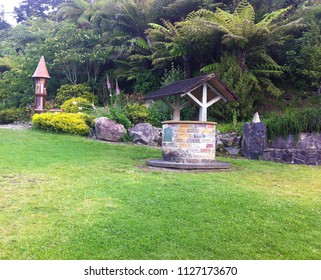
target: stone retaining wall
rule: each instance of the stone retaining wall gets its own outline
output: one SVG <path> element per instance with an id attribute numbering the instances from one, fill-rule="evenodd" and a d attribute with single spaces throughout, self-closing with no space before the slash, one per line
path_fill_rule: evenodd
<path id="1" fill-rule="evenodd" d="M 268 160 L 276 162 L 289 163 L 296 164 L 317 165 L 321 164 L 321 133 L 300 133 L 297 138 L 293 135 L 288 135 L 290 136 L 284 138 L 279 136 L 267 143 L 267 147 L 264 151 L 263 156 L 262 155 L 263 160 Z"/>
<path id="2" fill-rule="evenodd" d="M 321 150 L 296 149 L 282 149 L 272 148 L 268 148 L 264 150 L 264 152 L 262 158 L 264 160 L 283 163 L 299 164 L 312 165 L 321 165 Z"/>
<path id="3" fill-rule="evenodd" d="M 242 145 L 242 153 L 246 158 L 255 159 L 261 159 L 269 161 L 294 164 L 321 165 L 321 133 L 300 133 L 296 138 L 293 134 L 286 137 L 278 136 L 271 141 L 267 141 L 266 126 L 261 122 L 257 123 L 248 123 L 244 125 Z"/>
<path id="4" fill-rule="evenodd" d="M 163 160 L 166 161 L 184 163 L 193 163 L 197 164 L 202 163 L 210 163 L 215 162 L 215 139 L 216 123 L 212 122 L 202 122 L 180 121 L 168 121 L 161 123 L 163 124 L 162 129 L 163 138 L 162 145 Z"/>

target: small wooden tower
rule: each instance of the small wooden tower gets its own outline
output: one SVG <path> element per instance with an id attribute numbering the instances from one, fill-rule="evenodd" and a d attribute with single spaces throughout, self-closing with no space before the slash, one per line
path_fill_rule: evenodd
<path id="1" fill-rule="evenodd" d="M 39 113 L 43 112 L 45 109 L 47 92 L 46 87 L 46 83 L 49 78 L 50 80 L 50 78 L 46 65 L 45 61 L 44 56 L 42 56 L 39 62 L 36 70 L 32 77 L 35 81 L 35 110 L 38 114 Z"/>

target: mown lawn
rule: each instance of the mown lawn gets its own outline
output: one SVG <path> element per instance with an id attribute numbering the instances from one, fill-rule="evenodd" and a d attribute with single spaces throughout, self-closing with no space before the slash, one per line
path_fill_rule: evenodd
<path id="1" fill-rule="evenodd" d="M 161 150 L 153 148 L 121 144 L 108 144 L 77 137 L 44 133 L 36 131 L 15 131 L 0 129 L 0 259 L 321 259 L 321 167 L 296 166 L 239 159 L 232 160 L 233 172 L 213 172 L 197 173 L 158 171 L 144 167 L 146 158 L 161 158 Z"/>

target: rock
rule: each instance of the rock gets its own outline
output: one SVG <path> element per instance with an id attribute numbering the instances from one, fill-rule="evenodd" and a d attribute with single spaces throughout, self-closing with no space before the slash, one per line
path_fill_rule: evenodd
<path id="1" fill-rule="evenodd" d="M 114 142 L 118 142 L 121 138 L 125 136 L 126 132 L 126 130 L 122 124 L 119 124 L 114 121 L 109 119 L 105 117 L 101 117 L 96 120 L 95 125 L 96 136 L 98 140 L 99 139 Z"/>
<path id="2" fill-rule="evenodd" d="M 151 125 L 152 124 L 146 123 L 139 123 L 133 127 L 128 130 L 129 135 L 134 143 L 140 143 L 146 145 L 161 145 L 162 142 L 161 129 L 156 128 Z"/>
<path id="3" fill-rule="evenodd" d="M 253 117 L 252 123 L 260 123 L 261 122 L 258 112 L 256 112 Z"/>
<path id="4" fill-rule="evenodd" d="M 233 145 L 235 147 L 241 147 L 242 137 L 243 136 L 237 136 L 234 138 Z"/>
<path id="5" fill-rule="evenodd" d="M 241 150 L 242 149 L 231 147 L 227 147 L 224 149 L 228 152 L 227 153 L 233 156 L 238 156 L 240 154 Z"/>
<path id="6" fill-rule="evenodd" d="M 216 138 L 216 145 L 215 146 L 217 150 L 224 150 L 225 147 L 223 142 L 219 139 Z"/>
<path id="7" fill-rule="evenodd" d="M 262 123 L 247 123 L 245 124 L 243 129 L 242 148 L 242 154 L 243 154 L 245 158 L 253 159 L 257 160 L 261 158 L 266 147 L 267 143 L 267 129 L 265 124 L 261 122 Z"/>
<path id="8" fill-rule="evenodd" d="M 232 147 L 234 145 L 235 139 L 236 138 L 238 137 L 236 133 L 225 133 L 221 134 L 217 134 L 217 141 L 221 141 L 224 145 L 226 147 Z"/>
<path id="9" fill-rule="evenodd" d="M 90 128 L 89 138 L 90 136 L 90 138 L 94 138 L 95 140 L 96 136 L 95 132 L 93 128 Z"/>

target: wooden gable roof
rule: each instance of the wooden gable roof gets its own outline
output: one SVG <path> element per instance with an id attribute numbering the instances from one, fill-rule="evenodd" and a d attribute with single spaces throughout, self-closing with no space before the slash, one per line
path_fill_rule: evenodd
<path id="1" fill-rule="evenodd" d="M 180 81 L 176 82 L 164 87 L 145 97 L 145 99 L 158 99 L 169 96 L 179 95 L 194 91 L 202 86 L 203 84 L 208 83 L 214 88 L 223 96 L 226 101 L 234 101 L 239 100 L 239 97 L 226 86 L 222 81 L 217 78 L 215 74 L 211 74 L 209 75 L 201 76 Z"/>

